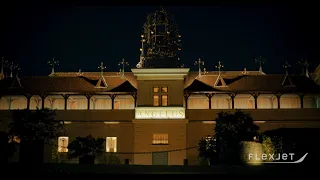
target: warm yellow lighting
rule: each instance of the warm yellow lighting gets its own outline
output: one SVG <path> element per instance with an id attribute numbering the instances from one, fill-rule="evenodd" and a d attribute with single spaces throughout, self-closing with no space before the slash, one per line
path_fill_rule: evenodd
<path id="1" fill-rule="evenodd" d="M 151 30 L 151 34 L 154 34 L 153 30 L 152 32 Z"/>
<path id="2" fill-rule="evenodd" d="M 136 107 L 135 110 L 135 119 L 185 119 L 185 108 L 181 107 Z"/>
<path id="3" fill-rule="evenodd" d="M 265 123 L 265 121 L 254 121 L 254 123 Z"/>
<path id="4" fill-rule="evenodd" d="M 179 52 L 181 49 L 182 48 L 178 48 Z"/>
<path id="5" fill-rule="evenodd" d="M 166 95 L 162 95 L 161 98 L 161 105 L 164 106 L 168 106 L 168 96 Z"/>
<path id="6" fill-rule="evenodd" d="M 154 95 L 153 98 L 153 106 L 159 106 L 159 95 Z"/>
<path id="7" fill-rule="evenodd" d="M 181 35 L 178 35 L 179 38 L 181 38 Z"/>
<path id="8" fill-rule="evenodd" d="M 10 136 L 8 142 L 9 143 L 13 142 L 18 143 L 20 143 L 20 138 L 17 136 Z"/>
<path id="9" fill-rule="evenodd" d="M 242 141 L 244 142 L 241 142 L 242 147 L 241 154 L 243 162 L 244 162 L 249 165 L 261 165 L 262 163 L 261 157 L 263 153 L 263 149 L 261 143 L 246 141 Z"/>
<path id="10" fill-rule="evenodd" d="M 153 137 L 152 144 L 168 144 L 168 134 L 153 134 Z"/>
<path id="11" fill-rule="evenodd" d="M 142 33 L 141 38 L 144 38 L 144 35 Z"/>
<path id="12" fill-rule="evenodd" d="M 216 121 L 202 121 L 203 124 L 216 124 Z"/>
<path id="13" fill-rule="evenodd" d="M 161 90 L 161 92 L 167 93 L 168 91 L 168 87 L 162 87 Z"/>
<path id="14" fill-rule="evenodd" d="M 154 93 L 158 93 L 159 91 L 159 87 L 153 87 L 153 91 Z"/>
<path id="15" fill-rule="evenodd" d="M 69 121 L 64 121 L 64 124 L 71 124 L 73 122 Z"/>
<path id="16" fill-rule="evenodd" d="M 117 152 L 117 137 L 106 137 L 106 152 Z"/>
<path id="17" fill-rule="evenodd" d="M 142 48 L 140 48 L 140 51 L 142 51 Z"/>
<path id="18" fill-rule="evenodd" d="M 119 124 L 121 122 L 117 121 L 104 121 L 104 124 Z"/>
<path id="19" fill-rule="evenodd" d="M 59 137 L 58 140 L 58 152 L 68 152 L 68 147 L 67 149 L 69 142 L 69 138 L 67 137 Z"/>

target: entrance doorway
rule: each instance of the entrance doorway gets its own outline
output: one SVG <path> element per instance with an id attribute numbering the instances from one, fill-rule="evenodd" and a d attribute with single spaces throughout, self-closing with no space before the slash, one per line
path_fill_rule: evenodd
<path id="1" fill-rule="evenodd" d="M 168 165 L 168 152 L 158 152 L 160 153 L 156 152 L 158 153 L 152 153 L 152 165 Z"/>

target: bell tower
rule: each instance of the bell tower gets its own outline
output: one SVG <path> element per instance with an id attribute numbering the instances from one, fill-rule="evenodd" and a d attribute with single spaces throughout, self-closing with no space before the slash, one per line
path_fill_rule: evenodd
<path id="1" fill-rule="evenodd" d="M 142 46 L 140 49 L 141 53 L 140 57 L 140 61 L 137 65 L 137 68 L 174 68 L 181 67 L 178 54 L 181 49 L 181 35 L 176 24 L 175 23 L 173 15 L 169 14 L 166 10 L 161 7 L 160 9 L 155 12 L 148 15 L 145 23 L 143 27 L 143 32 L 141 36 L 142 40 Z"/>

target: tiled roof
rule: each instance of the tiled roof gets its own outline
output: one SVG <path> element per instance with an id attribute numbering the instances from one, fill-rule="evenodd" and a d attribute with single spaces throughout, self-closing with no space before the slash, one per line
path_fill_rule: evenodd
<path id="1" fill-rule="evenodd" d="M 81 76 L 76 72 L 58 72 L 51 76 L 23 77 L 20 78 L 20 83 L 22 87 L 20 87 L 15 78 L 0 80 L 0 94 L 13 93 L 32 93 L 36 94 L 43 93 L 65 92 L 72 93 L 85 93 L 108 92 L 116 93 L 117 92 L 136 92 L 137 88 L 137 82 L 136 78 L 132 72 L 125 72 L 125 79 L 121 78 L 121 75 L 117 72 L 104 72 L 103 75 L 108 85 L 108 88 L 95 88 L 96 84 L 101 76 L 100 72 L 83 72 Z M 222 71 L 221 76 L 224 80 L 227 86 L 225 87 L 215 87 L 214 84 L 218 76 L 218 72 L 209 72 L 197 78 L 199 72 L 189 72 L 185 80 L 185 91 L 192 92 L 204 92 L 208 91 L 229 92 L 294 92 L 298 91 L 301 92 L 320 93 L 320 86 L 316 84 L 313 80 L 301 75 L 291 75 L 290 77 L 295 87 L 286 87 L 282 86 L 282 82 L 285 76 L 284 74 L 273 74 L 267 75 L 262 72 L 256 71 L 246 71 L 245 75 L 242 71 Z"/>

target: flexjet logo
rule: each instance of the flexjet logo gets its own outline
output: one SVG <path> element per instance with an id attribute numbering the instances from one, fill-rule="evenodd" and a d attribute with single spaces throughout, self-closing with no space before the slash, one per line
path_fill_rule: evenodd
<path id="1" fill-rule="evenodd" d="M 307 153 L 299 159 L 295 161 L 294 162 L 294 158 L 295 154 L 293 153 L 287 153 L 269 154 L 264 153 L 260 154 L 256 154 L 250 153 L 248 154 L 249 162 L 247 163 L 257 163 L 257 161 L 260 163 L 300 163 L 304 161 L 304 160 L 308 154 L 309 153 Z"/>

